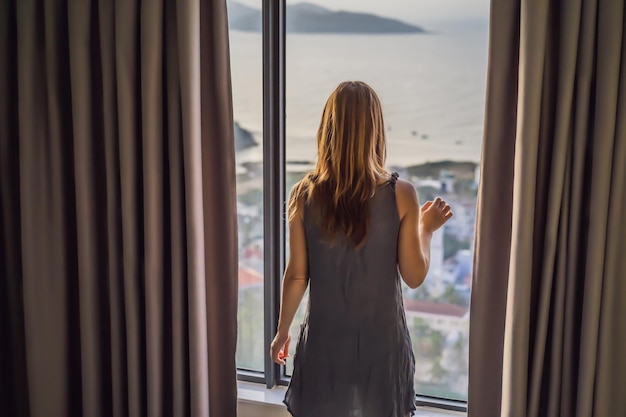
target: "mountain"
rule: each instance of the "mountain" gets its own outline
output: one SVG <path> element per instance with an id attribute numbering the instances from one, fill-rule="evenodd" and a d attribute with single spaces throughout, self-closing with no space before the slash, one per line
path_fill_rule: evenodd
<path id="1" fill-rule="evenodd" d="M 382 17 L 372 14 L 343 11 L 334 11 L 309 3 L 300 3 L 286 6 L 286 29 L 288 33 L 299 33 L 356 34 L 414 33 L 426 33 L 422 28 L 393 19 Z M 260 31 L 262 26 L 262 19 L 261 10 L 253 8 L 235 1 L 228 1 L 229 26 L 231 30 L 254 32 Z"/>
<path id="2" fill-rule="evenodd" d="M 448 171 L 455 175 L 456 179 L 471 179 L 475 178 L 477 163 L 468 161 L 464 162 L 460 161 L 442 160 L 444 161 L 430 162 L 408 167 L 407 168 L 409 175 L 424 178 L 439 178 L 441 171 Z"/>
<path id="3" fill-rule="evenodd" d="M 310 3 L 302 2 L 304 3 L 299 3 L 291 5 L 287 5 L 287 10 L 295 11 L 296 10 L 306 13 L 321 14 L 327 13 L 331 11 L 321 6 Z"/>
<path id="4" fill-rule="evenodd" d="M 227 4 L 228 18 L 229 28 L 232 30 L 251 32 L 257 32 L 261 31 L 262 25 L 262 15 L 260 9 L 256 9 L 235 1 L 228 1 Z"/>

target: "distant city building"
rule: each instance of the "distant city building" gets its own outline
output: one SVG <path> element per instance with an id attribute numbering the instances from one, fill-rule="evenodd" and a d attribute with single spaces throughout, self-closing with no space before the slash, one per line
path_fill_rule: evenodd
<path id="1" fill-rule="evenodd" d="M 424 179 L 414 178 L 413 181 L 417 188 L 432 188 L 436 190 L 441 191 L 442 189 L 442 185 L 441 181 L 429 178 Z"/>
<path id="2" fill-rule="evenodd" d="M 460 287 L 469 289 L 471 285 L 471 281 L 473 265 L 473 252 L 470 250 L 463 250 L 456 253 L 457 268 L 455 276 L 455 284 Z"/>
<path id="3" fill-rule="evenodd" d="M 456 182 L 456 178 L 454 174 L 447 170 L 443 170 L 440 172 L 440 176 L 439 180 L 441 184 L 441 191 L 445 193 L 454 193 L 454 187 Z"/>
<path id="4" fill-rule="evenodd" d="M 475 183 L 477 187 L 480 182 L 480 164 L 476 164 L 474 176 L 474 181 Z"/>
<path id="5" fill-rule="evenodd" d="M 237 213 L 240 218 L 251 217 L 258 217 L 260 216 L 259 209 L 257 206 L 247 205 L 239 201 L 237 201 Z"/>
<path id="6" fill-rule="evenodd" d="M 435 330 L 440 331 L 446 335 L 452 333 L 460 332 L 465 335 L 468 331 L 469 309 L 455 304 L 441 303 L 425 300 L 418 300 L 405 298 L 404 303 L 405 313 L 408 321 L 418 318 L 422 319 L 427 322 L 430 327 Z"/>
<path id="7" fill-rule="evenodd" d="M 448 202 L 452 207 L 454 215 L 445 225 L 445 232 L 458 240 L 464 241 L 471 240 L 474 238 L 476 212 L 475 204 L 463 203 L 459 201 L 449 200 Z"/>
<path id="8" fill-rule="evenodd" d="M 431 243 L 430 260 L 429 270 L 427 275 L 426 280 L 430 282 L 437 282 L 441 281 L 442 276 L 443 272 L 444 260 L 444 235 L 443 230 L 439 230 L 432 235 Z"/>

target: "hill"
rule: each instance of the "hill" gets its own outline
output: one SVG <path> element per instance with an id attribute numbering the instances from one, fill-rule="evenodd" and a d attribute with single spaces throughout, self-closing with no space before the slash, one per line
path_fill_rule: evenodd
<path id="1" fill-rule="evenodd" d="M 461 162 L 445 160 L 444 161 L 430 162 L 418 165 L 407 167 L 407 171 L 410 175 L 422 178 L 438 178 L 441 171 L 447 171 L 455 175 L 456 179 L 473 179 L 475 175 L 475 171 L 477 164 L 473 162 Z"/>
<path id="2" fill-rule="evenodd" d="M 398 20 L 383 17 L 372 14 L 330 10 L 310 3 L 299 3 L 286 6 L 286 29 L 287 33 L 353 34 L 425 33 L 425 30 L 420 27 L 405 23 Z M 236 1 L 228 1 L 229 26 L 231 30 L 251 32 L 260 32 L 262 25 L 262 17 L 261 10 L 240 3 Z"/>

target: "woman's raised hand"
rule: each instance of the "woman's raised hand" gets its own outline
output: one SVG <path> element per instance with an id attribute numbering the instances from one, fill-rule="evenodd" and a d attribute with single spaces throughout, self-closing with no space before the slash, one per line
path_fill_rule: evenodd
<path id="1" fill-rule="evenodd" d="M 420 207 L 420 220 L 422 227 L 431 232 L 434 232 L 447 222 L 453 215 L 451 208 L 443 199 L 438 197 L 433 201 L 428 201 Z"/>

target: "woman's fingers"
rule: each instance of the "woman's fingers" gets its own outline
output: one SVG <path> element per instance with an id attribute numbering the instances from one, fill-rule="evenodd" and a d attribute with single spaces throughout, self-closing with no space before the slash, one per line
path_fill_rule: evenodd
<path id="1" fill-rule="evenodd" d="M 445 220 L 447 220 L 453 216 L 450 205 L 446 203 L 442 209 L 442 213 L 444 217 Z"/>
<path id="2" fill-rule="evenodd" d="M 286 341 L 282 351 L 282 359 L 288 358 L 289 356 L 289 348 L 291 339 L 289 336 L 288 339 Z"/>
<path id="3" fill-rule="evenodd" d="M 453 214 L 451 210 L 451 207 L 445 200 L 437 198 L 439 199 L 436 199 L 434 204 L 436 208 L 440 210 L 442 214 L 444 219 L 447 220 L 451 217 L 453 216 Z"/>
<path id="4" fill-rule="evenodd" d="M 270 349 L 270 354 L 272 361 L 276 363 L 281 365 L 285 365 L 286 363 L 285 359 L 289 357 L 288 351 L 291 340 L 291 336 L 289 334 L 284 342 L 280 341 L 280 338 L 277 336 L 272 343 Z"/>
<path id="5" fill-rule="evenodd" d="M 278 350 L 277 352 L 273 351 L 271 356 L 272 356 L 273 363 L 274 362 L 281 365 L 285 365 L 286 363 L 282 355 L 282 350 Z"/>

